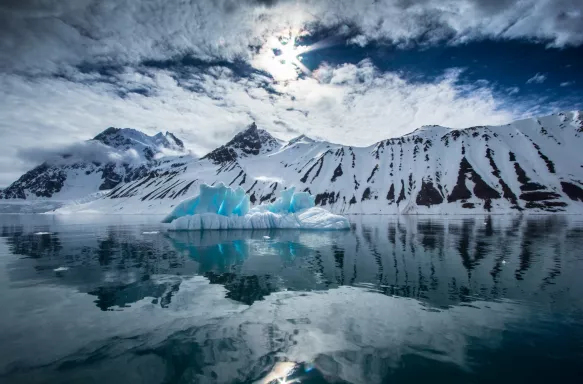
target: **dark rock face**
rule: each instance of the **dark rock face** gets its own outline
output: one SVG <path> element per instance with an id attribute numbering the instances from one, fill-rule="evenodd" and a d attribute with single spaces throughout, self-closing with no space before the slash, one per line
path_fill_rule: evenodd
<path id="1" fill-rule="evenodd" d="M 465 185 L 466 177 L 474 183 L 473 191 L 475 196 L 484 200 L 493 199 L 497 199 L 501 197 L 498 192 L 487 184 L 473 168 L 464 155 L 460 163 L 457 182 L 448 198 L 448 202 L 452 202 L 471 198 L 472 194 Z"/>
<path id="2" fill-rule="evenodd" d="M 542 185 L 537 183 L 531 182 L 529 177 L 526 174 L 526 173 L 516 161 L 514 165 L 517 176 L 517 180 L 522 184 L 520 187 L 521 191 L 532 191 L 543 190 L 547 188 Z"/>
<path id="3" fill-rule="evenodd" d="M 126 183 L 140 179 L 147 176 L 150 172 L 150 167 L 148 164 L 144 164 L 137 167 L 132 168 L 127 165 L 124 166 L 126 173 L 125 171 L 125 176 L 123 180 L 124 183 Z"/>
<path id="4" fill-rule="evenodd" d="M 421 189 L 417 196 L 416 201 L 417 205 L 429 206 L 443 203 L 443 198 L 437 189 L 433 186 L 433 182 L 423 180 L 422 183 Z"/>
<path id="5" fill-rule="evenodd" d="M 260 153 L 271 152 L 279 146 L 279 142 L 266 131 L 258 128 L 254 122 L 246 130 L 239 133 L 231 140 L 224 145 L 214 150 L 202 158 L 208 159 L 217 164 L 236 160 L 239 155 L 244 156 L 259 155 Z"/>
<path id="6" fill-rule="evenodd" d="M 103 183 L 99 186 L 99 190 L 108 190 L 113 188 L 119 184 L 122 180 L 122 176 L 116 172 L 116 163 L 109 163 L 103 167 L 102 174 Z"/>
<path id="7" fill-rule="evenodd" d="M 143 154 L 147 161 L 153 160 L 155 156 L 161 148 L 176 150 L 180 151 L 184 150 L 184 146 L 183 142 L 170 132 L 163 134 L 161 132 L 154 136 L 149 136 L 139 131 L 128 128 L 118 128 L 110 127 L 94 137 L 93 141 L 98 141 L 110 147 L 122 150 L 136 149 Z"/>
<path id="8" fill-rule="evenodd" d="M 367 187 L 364 191 L 362 196 L 361 201 L 369 200 L 371 197 L 371 191 L 369 187 Z"/>
<path id="9" fill-rule="evenodd" d="M 101 173 L 102 182 L 97 189 L 101 191 L 113 189 L 123 183 L 127 183 L 147 176 L 153 164 L 148 163 L 137 166 L 131 166 L 127 164 L 119 164 L 111 162 L 103 164 L 95 164 L 77 163 L 69 165 L 57 165 L 51 166 L 45 163 L 28 172 L 7 188 L 0 194 L 0 198 L 11 199 L 27 199 L 26 191 L 39 198 L 51 198 L 55 194 L 61 191 L 71 171 L 83 171 L 82 175 L 88 175 Z"/>
<path id="10" fill-rule="evenodd" d="M 135 132 L 140 135 L 146 136 L 143 133 L 129 129 L 126 130 L 118 128 L 110 127 L 105 130 L 96 136 L 95 136 L 93 140 L 98 141 L 110 147 L 122 150 L 128 150 L 134 148 L 134 141 L 130 137 L 131 134 Z M 155 152 L 151 147 L 147 147 L 142 149 L 142 153 L 147 160 L 151 160 L 155 157 Z"/>
<path id="11" fill-rule="evenodd" d="M 315 205 L 320 206 L 325 206 L 328 204 L 333 204 L 335 203 L 337 198 L 336 199 L 337 194 L 339 197 L 339 193 L 335 194 L 334 192 L 323 192 L 325 193 L 317 194 L 315 197 Z"/>
<path id="12" fill-rule="evenodd" d="M 404 182 L 405 181 L 401 180 L 401 188 L 399 196 L 397 200 L 397 204 L 400 204 L 400 202 L 405 200 L 406 199 L 405 192 L 405 187 Z"/>
<path id="13" fill-rule="evenodd" d="M 145 164 L 135 167 L 125 164 L 122 165 L 114 163 L 107 163 L 95 171 L 97 172 L 101 172 L 102 183 L 99 187 L 99 190 L 109 190 L 114 188 L 121 183 L 128 183 L 147 176 L 150 171 L 151 165 L 149 164 Z"/>
<path id="14" fill-rule="evenodd" d="M 172 149 L 183 148 L 183 143 L 172 134 L 168 132 L 164 135 L 160 133 L 152 137 L 135 130 L 110 127 L 99 134 L 93 139 L 113 149 L 124 151 L 135 148 L 140 149 L 146 162 L 135 164 L 129 164 L 111 161 L 103 163 L 78 160 L 69 154 L 63 154 L 57 163 L 52 164 L 44 163 L 27 172 L 0 194 L 0 198 L 11 199 L 25 199 L 31 195 L 41 198 L 51 198 L 63 188 L 67 179 L 71 177 L 76 178 L 75 184 L 84 184 L 84 176 L 101 173 L 102 183 L 95 189 L 100 191 L 113 189 L 122 183 L 130 182 L 147 176 L 151 169 L 158 164 L 154 159 L 161 147 Z"/>
<path id="15" fill-rule="evenodd" d="M 579 201 L 583 202 L 583 188 L 580 187 L 575 184 L 568 182 L 561 182 L 562 189 L 565 194 L 571 199 L 575 201 Z"/>
<path id="16" fill-rule="evenodd" d="M 50 198 L 55 193 L 59 192 L 62 188 L 66 179 L 66 175 L 62 169 L 44 163 L 21 176 L 18 180 L 2 191 L 2 197 L 6 199 L 26 199 L 26 190 L 38 197 Z"/>
<path id="17" fill-rule="evenodd" d="M 337 179 L 339 177 L 343 175 L 342 167 L 339 163 L 335 170 L 332 179 L 331 177 L 331 182 L 335 182 Z"/>
<path id="18" fill-rule="evenodd" d="M 367 183 L 372 181 L 371 180 L 374 178 L 375 173 L 379 170 L 379 165 L 377 164 L 372 170 L 370 175 L 367 180 Z M 374 179 L 372 182 L 374 183 Z"/>
<path id="19" fill-rule="evenodd" d="M 270 192 L 265 195 L 260 197 L 260 203 L 262 203 L 268 201 L 272 202 L 275 201 L 276 197 L 276 192 L 278 185 L 278 183 L 276 182 L 270 185 L 271 189 L 272 188 Z"/>
<path id="20" fill-rule="evenodd" d="M 561 196 L 558 194 L 553 192 L 541 191 L 534 191 L 532 192 L 524 193 L 520 195 L 520 199 L 531 202 L 535 202 L 549 200 L 558 198 Z"/>
<path id="21" fill-rule="evenodd" d="M 547 211 L 554 212 L 564 211 L 563 209 L 559 209 L 557 208 L 562 208 L 567 206 L 567 204 L 563 202 L 558 201 L 544 201 L 544 200 L 540 202 L 529 201 L 526 203 L 525 208 L 532 209 L 542 209 Z"/>
<path id="22" fill-rule="evenodd" d="M 222 164 L 230 162 L 236 161 L 237 157 L 237 153 L 233 148 L 223 147 L 218 148 L 206 155 L 203 159 L 207 159 L 211 160 L 215 164 Z"/>
<path id="23" fill-rule="evenodd" d="M 487 148 L 486 155 L 492 169 L 492 174 L 498 178 L 498 181 L 503 191 L 503 197 L 513 203 L 513 208 L 520 209 L 517 203 L 517 198 L 510 188 L 506 182 L 502 179 L 500 171 L 497 165 L 494 160 L 493 155 L 493 151 L 489 148 Z"/>
<path id="24" fill-rule="evenodd" d="M 324 157 L 321 157 L 318 161 L 311 166 L 305 174 L 300 180 L 301 182 L 306 183 L 310 174 L 315 167 L 318 166 L 318 168 L 315 174 L 312 178 L 312 181 L 319 175 L 324 163 Z"/>
<path id="25" fill-rule="evenodd" d="M 95 136 L 93 140 L 96 140 L 101 142 L 107 145 L 111 145 L 115 143 L 113 143 L 114 137 L 121 132 L 121 128 L 109 127 L 102 132 Z M 127 142 L 129 143 L 129 139 Z"/>
<path id="26" fill-rule="evenodd" d="M 252 155 L 257 155 L 264 144 L 262 139 L 268 137 L 260 135 L 261 132 L 258 129 L 255 123 L 252 123 L 248 129 L 238 134 L 230 141 L 225 145 L 228 147 L 239 149 L 244 153 Z"/>
<path id="27" fill-rule="evenodd" d="M 464 164 L 465 156 L 461 162 L 458 174 L 457 182 L 448 198 L 448 202 L 454 202 L 460 200 L 468 199 L 472 197 L 472 194 L 466 186 L 465 182 L 466 178 L 466 173 L 470 170 L 466 167 L 467 159 Z"/>
<path id="28" fill-rule="evenodd" d="M 183 141 L 177 138 L 174 134 L 170 132 L 166 132 L 166 135 L 167 139 L 172 140 L 174 144 L 175 145 L 179 148 L 184 150 L 184 145 Z"/>
<path id="29" fill-rule="evenodd" d="M 395 199 L 395 189 L 394 184 L 391 184 L 390 188 L 387 194 L 387 197 L 386 197 L 389 202 L 389 204 L 394 203 Z"/>
<path id="30" fill-rule="evenodd" d="M 521 200 L 526 201 L 525 208 L 530 209 L 535 208 L 553 212 L 562 211 L 562 209 L 558 209 L 566 206 L 564 202 L 552 201 L 561 197 L 558 193 L 548 191 L 546 186 L 531 181 L 524 170 L 516 160 L 514 166 L 518 181 L 521 183 L 520 189 L 522 192 L 519 197 Z M 554 167 L 553 169 L 551 173 L 554 173 Z"/>
<path id="31" fill-rule="evenodd" d="M 545 162 L 550 173 L 556 173 L 555 170 L 554 163 L 545 155 L 541 152 L 540 146 L 533 142 L 533 145 L 537 151 L 542 160 Z"/>

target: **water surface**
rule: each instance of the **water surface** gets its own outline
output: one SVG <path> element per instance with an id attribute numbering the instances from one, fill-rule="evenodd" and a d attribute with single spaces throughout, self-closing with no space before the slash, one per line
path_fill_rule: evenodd
<path id="1" fill-rule="evenodd" d="M 416 383 L 425 380 L 453 383 L 514 383 L 579 382 L 583 374 L 583 222 L 579 217 L 409 217 L 375 216 L 351 217 L 352 230 L 339 232 L 279 231 L 219 231 L 166 233 L 158 223 L 159 217 L 4 215 L 0 220 L 0 383 L 244 383 L 293 382 Z"/>

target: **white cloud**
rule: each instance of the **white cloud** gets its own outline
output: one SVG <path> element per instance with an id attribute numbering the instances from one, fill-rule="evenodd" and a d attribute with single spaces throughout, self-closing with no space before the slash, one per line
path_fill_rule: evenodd
<path id="1" fill-rule="evenodd" d="M 308 123 L 303 125 L 302 133 L 316 134 L 344 144 L 367 145 L 382 139 L 405 134 L 420 126 L 428 124 L 438 124 L 456 128 L 484 124 L 499 124 L 511 121 L 518 112 L 503 109 L 494 98 L 490 89 L 483 87 L 475 87 L 459 86 L 456 82 L 460 74 L 460 70 L 452 70 L 435 82 L 425 83 L 411 83 L 394 73 L 380 73 L 370 62 L 365 60 L 357 65 L 343 65 L 335 68 L 324 66 L 314 72 L 316 79 L 306 79 L 290 84 L 288 92 L 293 96 L 300 109 L 311 111 L 306 119 Z"/>
<path id="2" fill-rule="evenodd" d="M 230 60 L 237 58 L 249 60 L 253 57 L 249 46 L 262 46 L 268 38 L 285 28 L 344 27 L 359 33 L 350 41 L 360 45 L 377 39 L 405 45 L 420 38 L 433 42 L 444 38 L 456 43 L 485 38 L 508 39 L 523 38 L 545 40 L 556 46 L 583 44 L 583 17 L 580 0 L 450 0 L 440 1 L 418 0 L 384 0 L 372 1 L 350 0 L 288 0 L 272 1 L 234 0 L 203 0 L 193 1 L 169 0 L 135 1 L 103 0 L 48 0 L 43 2 L 28 0 L 11 0 L 0 5 L 0 68 L 15 71 L 60 71 L 63 65 L 97 61 L 130 63 L 146 59 L 166 59 L 173 56 L 188 53 L 205 60 L 217 59 Z"/>
<path id="3" fill-rule="evenodd" d="M 17 156 L 21 159 L 34 164 L 45 162 L 52 164 L 72 164 L 79 161 L 104 163 L 107 162 L 123 162 L 130 163 L 134 161 L 138 161 L 140 157 L 136 150 L 132 149 L 125 151 L 114 150 L 97 141 L 83 141 L 74 143 L 61 147 L 50 148 L 42 147 L 31 147 L 18 149 Z"/>
<path id="4" fill-rule="evenodd" d="M 507 89 L 509 95 L 513 95 L 518 93 L 520 90 L 520 88 L 518 87 L 511 87 Z"/>
<path id="5" fill-rule="evenodd" d="M 350 39 L 349 39 L 348 43 L 357 45 L 361 47 L 365 47 L 369 42 L 368 38 L 364 35 L 360 34 L 356 36 Z"/>
<path id="6" fill-rule="evenodd" d="M 560 85 L 562 87 L 566 87 L 574 84 L 574 82 L 573 81 L 570 81 L 566 82 L 561 82 Z"/>
<path id="7" fill-rule="evenodd" d="M 545 74 L 538 73 L 533 76 L 526 81 L 526 84 L 539 84 L 543 83 L 546 79 L 547 78 Z"/>
<path id="8" fill-rule="evenodd" d="M 169 130 L 185 141 L 186 146 L 200 156 L 225 142 L 237 131 L 253 121 L 280 138 L 289 139 L 302 133 L 341 143 L 355 145 L 369 145 L 379 140 L 407 133 L 424 124 L 438 124 L 454 127 L 504 123 L 512 120 L 519 112 L 502 108 L 488 87 L 469 87 L 456 85 L 460 70 L 452 70 L 436 81 L 428 83 L 411 83 L 394 73 L 381 73 L 367 60 L 356 65 L 322 66 L 311 76 L 287 83 L 274 83 L 264 76 L 238 77 L 230 70 L 220 67 L 192 73 L 179 84 L 171 72 L 161 70 L 136 73 L 129 69 L 120 76 L 115 84 L 100 82 L 80 83 L 58 78 L 41 77 L 34 79 L 16 75 L 0 75 L 0 116 L 0 163 L 7 164 L 12 173 L 1 173 L 0 186 L 14 180 L 15 173 L 21 173 L 30 168 L 37 159 L 24 151 L 30 147 L 61 148 L 72 143 L 90 138 L 109 126 L 137 128 L 149 134 Z M 135 92 L 119 97 L 119 90 L 141 86 L 152 89 L 149 97 Z M 194 92 L 182 88 L 195 83 L 200 91 Z M 270 86 L 274 91 L 268 92 L 263 86 Z"/>

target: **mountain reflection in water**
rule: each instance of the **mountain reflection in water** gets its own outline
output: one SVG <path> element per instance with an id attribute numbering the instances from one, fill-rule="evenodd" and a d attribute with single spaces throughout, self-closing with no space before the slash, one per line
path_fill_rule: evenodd
<path id="1" fill-rule="evenodd" d="M 276 230 L 264 231 L 233 230 L 225 231 L 146 233 L 130 226 L 110 225 L 100 228 L 97 234 L 89 233 L 93 228 L 82 228 L 73 236 L 69 233 L 62 235 L 57 231 L 30 229 L 24 224 L 2 226 L 2 233 L 12 254 L 27 256 L 16 260 L 10 269 L 11 280 L 19 284 L 35 283 L 40 279 L 73 286 L 97 297 L 96 304 L 103 310 L 127 305 L 147 297 L 154 297 L 163 307 L 179 287 L 181 279 L 159 283 L 151 276 L 164 275 L 203 275 L 213 283 L 224 285 L 232 299 L 250 304 L 277 290 L 316 290 L 333 288 L 343 285 L 363 286 L 385 294 L 423 299 L 430 305 L 446 306 L 477 297 L 487 299 L 529 296 L 533 294 L 552 300 L 552 293 L 571 281 L 568 275 L 556 286 L 565 266 L 579 256 L 578 250 L 583 248 L 583 227 L 570 223 L 566 217 L 518 218 L 488 217 L 447 219 L 379 216 L 375 217 L 353 217 L 353 230 L 349 232 Z M 55 274 L 52 270 L 61 266 L 68 267 L 67 273 Z"/>
<path id="2" fill-rule="evenodd" d="M 6 315 L 0 319 L 0 379 L 10 382 L 72 382 L 88 380 L 122 382 L 252 382 L 268 376 L 280 364 L 291 362 L 289 376 L 304 382 L 416 382 L 429 379 L 452 382 L 489 382 L 503 372 L 508 382 L 553 380 L 552 370 L 561 369 L 567 382 L 581 373 L 578 362 L 583 356 L 583 285 L 580 278 L 583 268 L 583 222 L 564 216 L 522 217 L 407 217 L 373 216 L 351 217 L 352 230 L 333 232 L 280 230 L 246 231 L 165 232 L 154 219 L 147 221 L 143 217 L 86 219 L 45 216 L 7 216 L 1 219 L 0 253 L 5 277 L 0 278 L 0 305 Z"/>

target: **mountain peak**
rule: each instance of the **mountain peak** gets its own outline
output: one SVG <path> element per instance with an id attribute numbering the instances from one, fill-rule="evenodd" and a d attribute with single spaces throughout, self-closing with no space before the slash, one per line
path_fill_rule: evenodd
<path id="1" fill-rule="evenodd" d="M 301 135 L 294 138 L 289 141 L 287 145 L 289 146 L 298 143 L 305 143 L 309 144 L 314 143 L 318 140 L 312 139 L 312 138 L 305 135 L 306 134 L 301 134 Z"/>
<path id="2" fill-rule="evenodd" d="M 92 140 L 101 142 L 103 144 L 121 151 L 127 151 L 132 149 L 143 155 L 146 160 L 152 160 L 157 153 L 164 149 L 181 152 L 184 151 L 184 145 L 182 141 L 177 138 L 172 133 L 168 132 L 164 134 L 160 132 L 154 136 L 150 136 L 138 130 L 130 128 L 123 128 L 109 127 L 102 132 L 95 136 Z"/>
<path id="3" fill-rule="evenodd" d="M 179 139 L 172 133 L 168 131 L 166 131 L 165 136 L 168 140 L 173 141 L 180 149 L 184 150 L 184 145 L 183 141 Z"/>
<path id="4" fill-rule="evenodd" d="M 239 149 L 244 153 L 248 155 L 257 155 L 262 149 L 268 149 L 278 145 L 279 141 L 272 136 L 268 131 L 258 128 L 255 121 L 244 130 L 236 134 L 226 145 L 227 146 Z"/>
<path id="5" fill-rule="evenodd" d="M 270 133 L 265 130 L 258 128 L 255 121 L 244 130 L 238 133 L 228 142 L 224 145 L 214 150 L 202 158 L 207 158 L 216 163 L 220 163 L 224 162 L 233 161 L 240 157 L 245 157 L 268 153 L 280 148 L 282 144 L 281 141 L 273 137 Z"/>
<path id="6" fill-rule="evenodd" d="M 115 135 L 119 133 L 122 129 L 120 128 L 112 127 L 108 127 L 103 131 L 95 136 L 93 140 L 101 141 L 102 142 L 113 135 Z"/>

